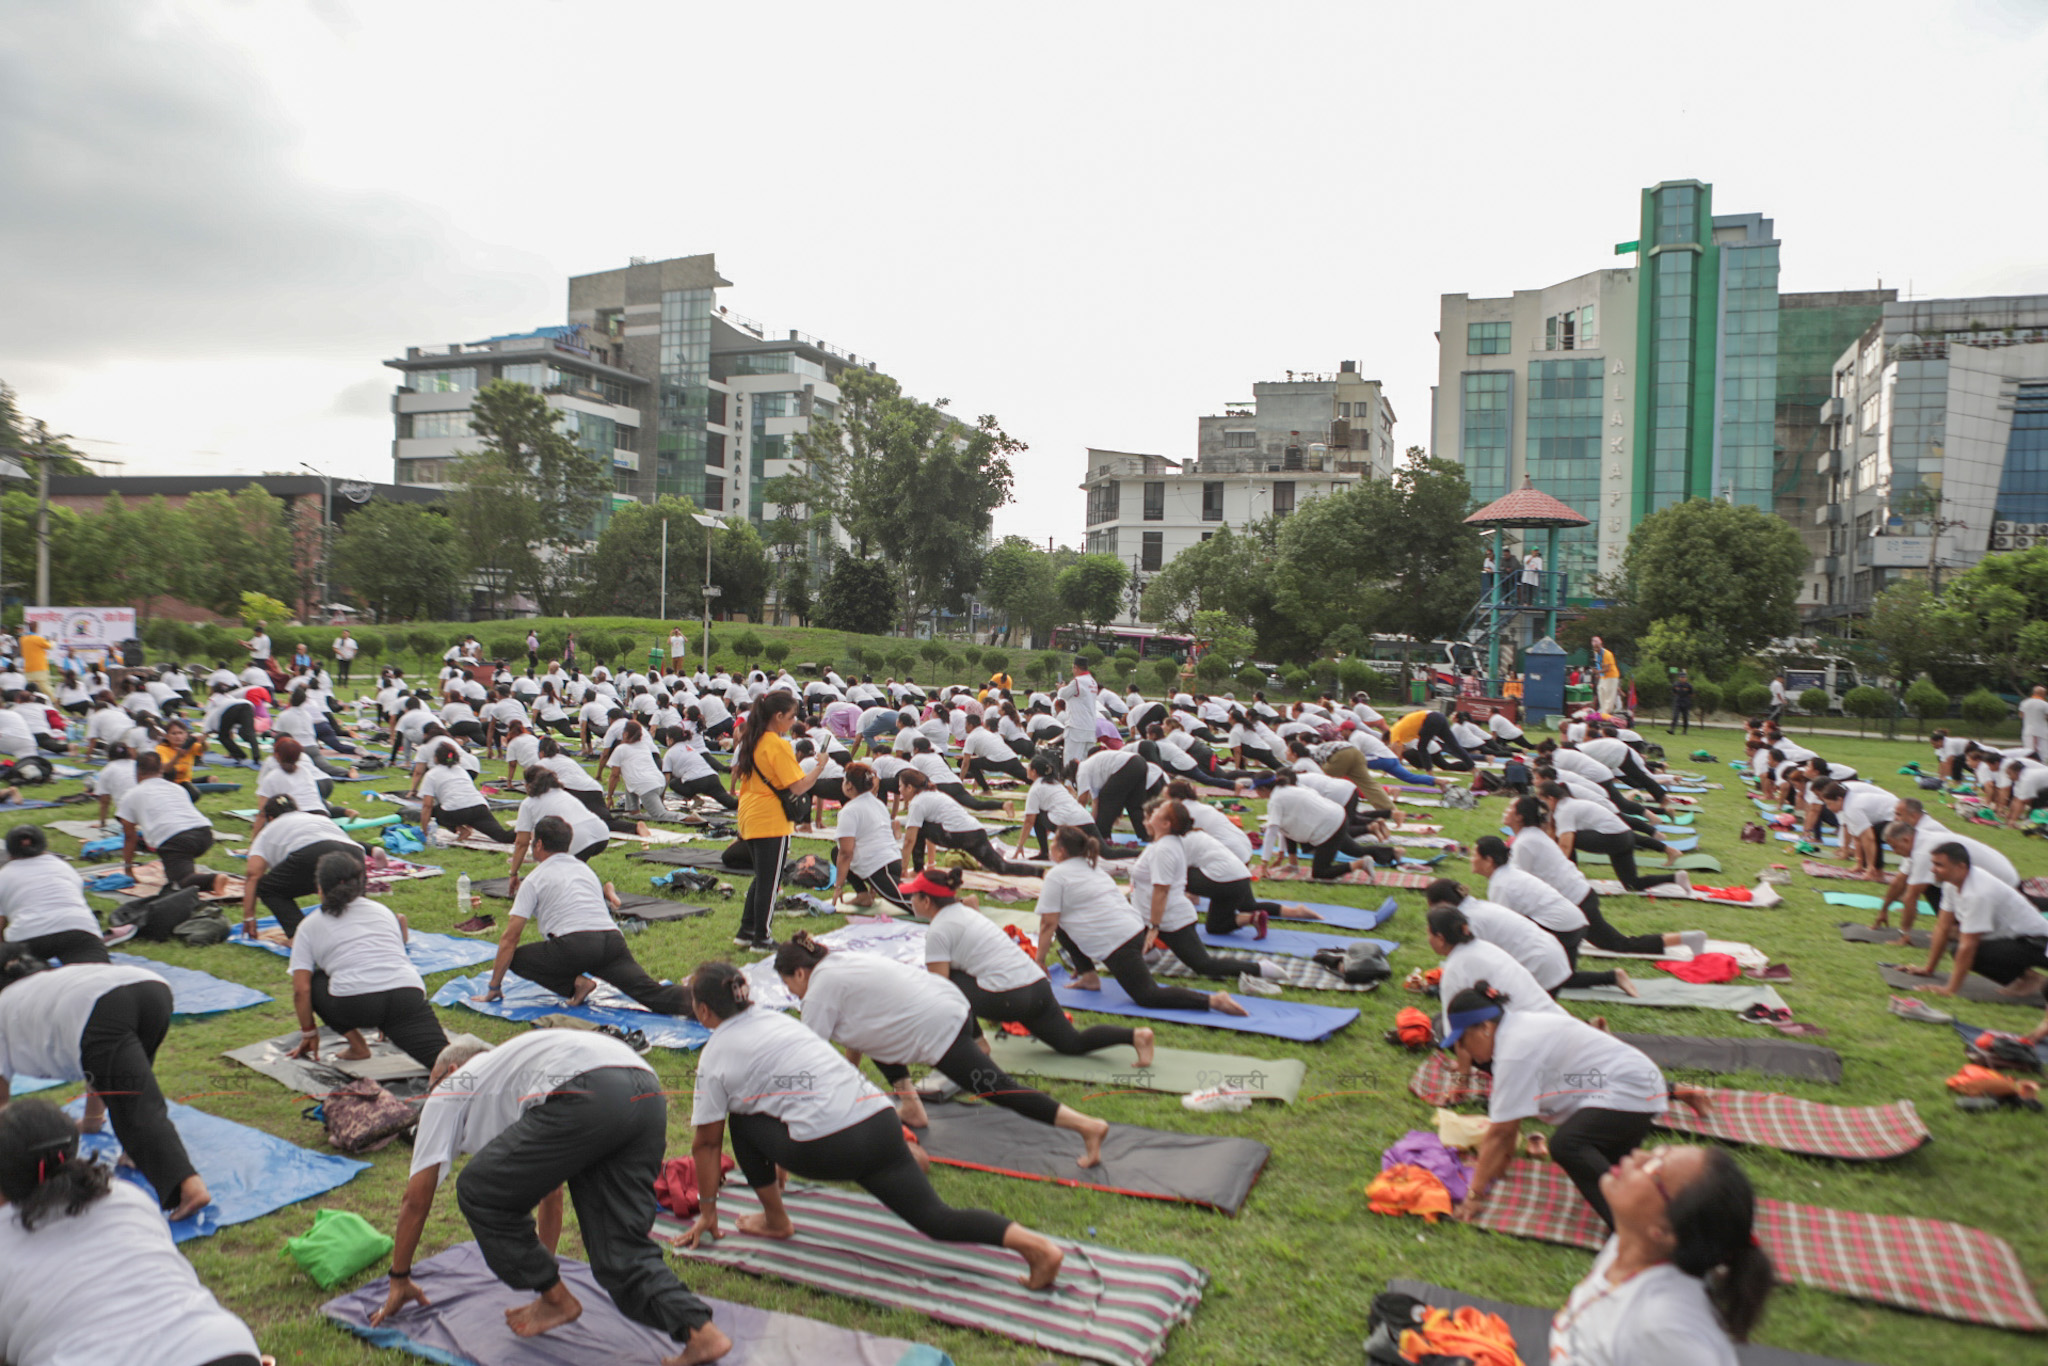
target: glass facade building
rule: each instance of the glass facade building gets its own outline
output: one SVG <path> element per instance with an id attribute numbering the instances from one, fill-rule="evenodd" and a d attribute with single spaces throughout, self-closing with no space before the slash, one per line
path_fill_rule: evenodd
<path id="1" fill-rule="evenodd" d="M 1529 368 L 1525 447 L 1528 474 L 1537 487 L 1574 509 L 1597 509 L 1600 497 L 1603 378 L 1603 361 L 1595 356 L 1581 359 L 1531 361 Z M 1557 561 L 1546 569 L 1569 573 L 1572 593 L 1583 595 L 1597 567 L 1597 524 L 1559 530 Z"/>
<path id="2" fill-rule="evenodd" d="M 1462 377 L 1461 396 L 1462 412 L 1460 457 L 1476 502 L 1482 505 L 1504 496 L 1508 488 L 1513 374 L 1506 371 L 1466 372 Z"/>
<path id="3" fill-rule="evenodd" d="M 2016 386 L 2011 429 L 1996 501 L 1996 517 L 2000 520 L 2048 524 L 2048 383 L 2022 383 Z"/>
<path id="4" fill-rule="evenodd" d="M 660 344 L 656 385 L 657 423 L 655 494 L 693 498 L 701 507 L 706 499 L 705 468 L 710 369 L 712 288 L 664 291 L 660 305 Z"/>

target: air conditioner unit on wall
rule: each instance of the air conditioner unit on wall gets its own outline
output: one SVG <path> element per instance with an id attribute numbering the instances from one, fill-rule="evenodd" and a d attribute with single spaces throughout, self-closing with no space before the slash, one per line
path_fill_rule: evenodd
<path id="1" fill-rule="evenodd" d="M 2012 534 L 2015 529 L 2014 523 L 2007 521 L 1996 521 L 1993 527 L 1993 534 L 2006 535 Z"/>
<path id="2" fill-rule="evenodd" d="M 2011 550 L 2019 550 L 2029 548 L 2035 544 L 2037 538 L 2025 535 L 2015 535 L 2008 538 Z"/>
<path id="3" fill-rule="evenodd" d="M 2014 548 L 2011 544 L 2012 536 L 1994 534 L 1990 540 L 1990 549 L 1994 551 L 2005 551 Z"/>

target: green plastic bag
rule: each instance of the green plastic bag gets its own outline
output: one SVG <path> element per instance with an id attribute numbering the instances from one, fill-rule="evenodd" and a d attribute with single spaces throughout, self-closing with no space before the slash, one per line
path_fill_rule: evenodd
<path id="1" fill-rule="evenodd" d="M 306 1234 L 287 1240 L 285 1250 L 322 1289 L 330 1289 L 390 1255 L 395 1244 L 392 1238 L 381 1233 L 356 1213 L 323 1208 L 316 1212 L 313 1226 Z"/>

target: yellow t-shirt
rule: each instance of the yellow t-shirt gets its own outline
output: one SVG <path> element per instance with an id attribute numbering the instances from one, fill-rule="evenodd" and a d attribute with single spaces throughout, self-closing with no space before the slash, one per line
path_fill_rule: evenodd
<path id="1" fill-rule="evenodd" d="M 996 673 L 991 676 L 989 682 L 992 687 L 1006 692 L 1013 690 L 1014 684 L 1012 676 L 1005 673 Z"/>
<path id="2" fill-rule="evenodd" d="M 1601 677 L 1618 679 L 1621 675 L 1614 653 L 1610 650 L 1603 650 L 1601 661 Z"/>
<path id="3" fill-rule="evenodd" d="M 1429 713 L 1425 710 L 1418 710 L 1405 715 L 1390 727 L 1390 743 L 1397 751 L 1402 747 L 1412 744 L 1419 738 L 1424 721 Z"/>
<path id="4" fill-rule="evenodd" d="M 755 746 L 752 772 L 740 780 L 736 790 L 738 798 L 737 822 L 739 837 L 743 839 L 772 838 L 790 834 L 795 827 L 784 812 L 774 789 L 787 789 L 805 776 L 786 737 L 769 732 L 763 735 Z"/>
<path id="5" fill-rule="evenodd" d="M 163 760 L 163 776 L 171 781 L 181 783 L 190 782 L 194 764 L 199 756 L 201 745 L 189 741 L 186 751 L 180 752 L 166 742 L 155 746 L 154 751 Z"/>
<path id="6" fill-rule="evenodd" d="M 49 641 L 38 635 L 31 633 L 22 635 L 19 639 L 23 657 L 24 671 L 30 673 L 46 672 L 48 667 Z"/>

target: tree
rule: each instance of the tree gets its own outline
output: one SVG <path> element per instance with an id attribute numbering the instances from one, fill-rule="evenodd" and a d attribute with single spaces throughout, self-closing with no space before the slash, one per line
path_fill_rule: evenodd
<path id="1" fill-rule="evenodd" d="M 1903 698 L 1905 706 L 1921 723 L 1946 716 L 1950 706 L 1951 698 L 1938 687 L 1928 675 L 1922 673 L 1906 691 Z"/>
<path id="2" fill-rule="evenodd" d="M 244 592 L 240 598 L 238 614 L 244 625 L 252 630 L 259 621 L 273 627 L 281 626 L 290 618 L 290 610 L 282 601 L 257 592 Z"/>
<path id="3" fill-rule="evenodd" d="M 0 380 L 0 447 L 36 452 L 39 458 L 49 460 L 49 471 L 52 476 L 90 476 L 93 472 L 69 443 L 70 437 L 51 432 L 43 420 L 26 416 L 19 409 L 17 392 Z"/>
<path id="4" fill-rule="evenodd" d="M 1954 619 L 1938 611 L 1925 581 L 1905 579 L 1886 588 L 1874 598 L 1862 634 L 1862 643 L 1874 653 L 1882 671 L 1900 682 L 1921 675 L 1964 643 L 1955 638 Z"/>
<path id="5" fill-rule="evenodd" d="M 1084 624 L 1091 624 L 1099 631 L 1115 618 L 1120 607 L 1130 571 L 1116 556 L 1105 554 L 1085 554 L 1074 564 L 1060 571 L 1055 583 L 1060 602 L 1070 620 Z"/>
<path id="6" fill-rule="evenodd" d="M 978 594 L 984 603 L 1003 618 L 1006 641 L 1019 627 L 1029 635 L 1045 634 L 1060 622 L 1061 610 L 1054 584 L 1056 573 L 1052 556 L 1021 537 L 1007 536 L 984 556 Z"/>
<path id="7" fill-rule="evenodd" d="M 710 536 L 712 582 L 722 590 L 715 602 L 723 611 L 759 617 L 773 569 L 758 533 L 749 522 L 735 518 L 721 530 L 705 529 L 693 520 L 699 510 L 692 500 L 664 495 L 654 503 L 619 504 L 588 554 L 589 580 L 581 599 L 589 614 L 655 617 L 661 612 L 663 522 L 667 522 L 668 556 L 667 602 L 671 613 L 700 603 L 706 537 Z"/>
<path id="8" fill-rule="evenodd" d="M 1843 695 L 1843 710 L 1859 719 L 1859 735 L 1863 732 L 1865 723 L 1881 716 L 1890 715 L 1892 708 L 1892 698 L 1881 689 L 1865 685 L 1852 688 Z"/>
<path id="9" fill-rule="evenodd" d="M 982 651 L 979 667 L 987 669 L 991 677 L 999 675 L 1007 671 L 1010 661 L 1008 654 L 1001 650 L 990 649 Z"/>
<path id="10" fill-rule="evenodd" d="M 1695 629 L 1690 617 L 1680 616 L 1655 620 L 1636 642 L 1635 676 L 1640 679 L 1646 675 L 1667 677 L 1675 670 L 1699 672 L 1705 669 L 1715 645 Z"/>
<path id="11" fill-rule="evenodd" d="M 1695 681 L 1694 696 L 1694 709 L 1702 720 L 1720 710 L 1724 704 L 1723 687 L 1703 678 Z"/>
<path id="12" fill-rule="evenodd" d="M 373 611 L 379 621 L 446 614 L 462 569 L 455 528 L 446 515 L 415 504 L 373 499 L 344 522 L 332 553 L 333 570 L 355 601 Z"/>
<path id="13" fill-rule="evenodd" d="M 1179 662 L 1169 657 L 1162 657 L 1151 664 L 1153 675 L 1161 689 L 1169 693 L 1173 691 L 1178 683 L 1180 666 Z"/>
<path id="14" fill-rule="evenodd" d="M 1196 663 L 1195 672 L 1198 678 L 1212 685 L 1230 676 L 1231 669 L 1230 664 L 1218 655 L 1212 653 L 1204 656 Z"/>
<path id="15" fill-rule="evenodd" d="M 820 587 L 814 618 L 815 624 L 826 629 L 872 634 L 887 630 L 894 620 L 895 582 L 888 565 L 878 558 L 843 554 L 836 556 Z M 874 647 L 863 647 L 862 656 L 872 668 L 884 667 L 885 655 Z"/>
<path id="16" fill-rule="evenodd" d="M 1810 688 L 1801 692 L 1797 700 L 1799 708 L 1810 715 L 1824 717 L 1827 713 L 1830 703 L 1830 697 L 1824 688 Z"/>
<path id="17" fill-rule="evenodd" d="M 2001 696 L 1987 688 L 1979 687 L 1962 697 L 1959 709 L 1966 720 L 1979 725 L 1991 725 L 2006 720 L 2012 709 Z"/>
<path id="18" fill-rule="evenodd" d="M 542 529 L 539 511 L 525 487 L 525 480 L 497 453 L 481 452 L 460 458 L 454 472 L 455 489 L 446 503 L 469 567 L 483 582 L 490 611 L 495 615 L 503 599 L 537 576 L 535 545 Z"/>
<path id="19" fill-rule="evenodd" d="M 159 496 L 132 507 L 117 493 L 112 493 L 98 514 L 83 519 L 73 553 L 83 552 L 83 559 L 66 575 L 97 599 L 136 605 L 139 625 L 147 625 L 149 599 L 176 591 L 198 548 L 188 519 Z M 53 524 L 52 580 L 57 579 Z M 23 582 L 33 582 L 33 569 Z"/>
<path id="20" fill-rule="evenodd" d="M 950 651 L 942 641 L 933 638 L 923 641 L 918 647 L 918 653 L 930 665 L 936 667 L 940 661 L 949 657 Z"/>
<path id="21" fill-rule="evenodd" d="M 1047 650 L 1037 656 L 1040 677 L 1050 685 L 1058 683 L 1066 669 L 1067 657 L 1056 651 Z"/>
<path id="22" fill-rule="evenodd" d="M 1811 557 L 1797 531 L 1781 518 L 1751 506 L 1695 498 L 1650 514 L 1631 533 L 1624 559 L 1625 590 L 1644 621 L 1686 617 L 1708 649 L 1704 665 L 1719 665 L 1753 651 L 1773 637 L 1793 634 L 1797 627 L 1796 600 Z"/>
<path id="23" fill-rule="evenodd" d="M 480 454 L 495 459 L 499 473 L 531 502 L 534 551 L 520 566 L 525 580 L 519 585 L 534 598 L 543 615 L 554 616 L 569 606 L 569 597 L 580 585 L 584 569 L 582 557 L 596 517 L 611 493 L 610 451 L 588 451 L 560 426 L 564 415 L 529 385 L 497 380 L 479 390 L 472 405 L 470 425 L 480 439 Z"/>
<path id="24" fill-rule="evenodd" d="M 761 655 L 763 644 L 761 637 L 751 630 L 744 630 L 730 642 L 730 648 L 751 667 L 753 661 Z"/>
<path id="25" fill-rule="evenodd" d="M 787 641 L 779 639 L 769 639 L 763 643 L 761 653 L 771 667 L 779 669 L 791 653 L 791 646 Z"/>
<path id="26" fill-rule="evenodd" d="M 243 593 L 252 590 L 284 601 L 295 596 L 297 585 L 294 544 L 283 502 L 252 483 L 232 494 L 219 490 L 198 492 L 187 499 L 182 510 L 188 525 L 194 529 L 195 551 L 183 577 L 180 595 L 223 614 L 234 613 Z"/>

